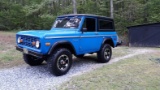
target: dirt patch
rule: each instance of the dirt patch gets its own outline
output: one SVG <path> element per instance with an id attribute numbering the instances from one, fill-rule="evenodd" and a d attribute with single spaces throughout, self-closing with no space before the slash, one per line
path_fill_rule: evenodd
<path id="1" fill-rule="evenodd" d="M 5 32 L 0 31 L 0 54 L 3 53 L 7 52 L 7 51 L 12 49 L 15 48 L 15 33 L 11 33 Z"/>
<path id="2" fill-rule="evenodd" d="M 21 65 L 24 63 L 22 59 L 22 56 L 20 52 L 16 51 L 15 46 L 16 45 L 15 42 L 15 33 L 7 32 L 0 31 L 0 66 L 1 70 L 3 68 L 9 68 L 14 66 Z"/>
<path id="3" fill-rule="evenodd" d="M 0 31 L 0 44 L 5 44 L 3 45 L 7 44 L 5 45 L 9 44 L 13 44 L 12 45 L 14 44 L 15 46 L 15 33 L 4 32 Z"/>

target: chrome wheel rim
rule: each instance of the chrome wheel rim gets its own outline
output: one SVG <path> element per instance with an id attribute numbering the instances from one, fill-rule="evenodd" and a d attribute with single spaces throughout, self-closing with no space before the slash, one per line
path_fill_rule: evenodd
<path id="1" fill-rule="evenodd" d="M 69 64 L 69 57 L 66 55 L 63 55 L 59 56 L 57 63 L 57 65 L 58 69 L 64 71 L 68 68 Z"/>
<path id="2" fill-rule="evenodd" d="M 104 51 L 104 58 L 108 60 L 110 58 L 111 52 L 109 48 L 106 48 Z"/>

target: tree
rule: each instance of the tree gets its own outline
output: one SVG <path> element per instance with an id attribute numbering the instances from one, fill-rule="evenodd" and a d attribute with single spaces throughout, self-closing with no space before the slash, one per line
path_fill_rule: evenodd
<path id="1" fill-rule="evenodd" d="M 110 17 L 113 18 L 114 18 L 114 9 L 113 4 L 113 0 L 110 0 Z"/>
<path id="2" fill-rule="evenodd" d="M 159 19 L 160 13 L 159 9 L 160 7 L 160 0 L 0 0 L 0 29 L 6 30 L 15 29 L 20 29 L 18 28 L 25 29 L 49 29 L 51 26 L 55 18 L 59 15 L 74 13 L 74 14 L 79 13 L 88 14 L 92 14 L 101 15 L 109 17 L 114 18 L 116 26 L 116 30 L 117 29 L 122 33 L 126 32 L 127 31 L 126 27 L 134 25 L 139 25 L 139 24 L 160 22 L 160 17 Z"/>
<path id="3" fill-rule="evenodd" d="M 73 4 L 73 13 L 76 14 L 77 14 L 77 10 L 76 5 L 77 5 L 76 0 L 72 0 Z"/>

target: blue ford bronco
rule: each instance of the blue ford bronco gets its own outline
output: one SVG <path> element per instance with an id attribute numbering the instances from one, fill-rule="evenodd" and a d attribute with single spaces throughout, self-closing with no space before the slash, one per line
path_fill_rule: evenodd
<path id="1" fill-rule="evenodd" d="M 21 31 L 16 34 L 16 49 L 22 52 L 23 52 L 23 58 L 26 63 L 32 66 L 39 65 L 45 60 L 49 69 L 51 73 L 57 76 L 63 75 L 67 73 L 71 67 L 72 63 L 72 54 L 76 56 L 78 58 L 82 58 L 86 54 L 98 53 L 97 54 L 97 61 L 103 63 L 107 62 L 111 59 L 112 53 L 112 48 L 110 47 L 114 47 L 113 48 L 117 46 L 117 34 L 115 31 L 114 23 L 113 19 L 107 17 L 94 15 L 84 14 L 68 14 L 70 15 L 66 15 L 58 16 L 53 25 L 51 29 L 52 30 L 37 30 Z"/>

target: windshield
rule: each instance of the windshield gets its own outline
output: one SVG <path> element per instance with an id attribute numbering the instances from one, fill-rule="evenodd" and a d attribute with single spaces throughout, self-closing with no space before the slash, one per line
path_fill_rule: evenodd
<path id="1" fill-rule="evenodd" d="M 77 17 L 65 17 L 61 18 L 57 18 L 53 26 L 53 28 L 78 28 L 81 21 L 81 18 Z"/>

